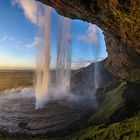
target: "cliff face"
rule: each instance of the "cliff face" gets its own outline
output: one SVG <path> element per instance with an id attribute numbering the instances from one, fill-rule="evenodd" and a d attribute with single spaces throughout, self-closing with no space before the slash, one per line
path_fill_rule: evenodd
<path id="1" fill-rule="evenodd" d="M 72 19 L 79 19 L 98 25 L 104 32 L 107 48 L 107 49 L 109 56 L 108 58 L 105 66 L 107 70 L 111 72 L 113 75 L 133 81 L 140 80 L 140 44 L 139 40 L 140 36 L 140 1 L 138 0 L 105 0 L 107 1 L 101 0 L 56 0 L 58 1 L 50 0 L 38 0 L 43 3 L 52 7 L 55 8 L 58 13 L 64 16 L 66 16 Z"/>
<path id="2" fill-rule="evenodd" d="M 87 94 L 91 95 L 94 94 L 95 83 L 95 79 L 97 83 L 99 89 L 97 90 L 103 89 L 106 85 L 112 81 L 113 83 L 113 81 L 117 81 L 119 79 L 115 77 L 105 69 L 104 70 L 104 65 L 106 61 L 107 60 L 104 60 L 96 63 L 93 63 L 88 66 L 84 68 L 79 69 L 73 72 L 71 78 L 71 89 L 72 93 L 78 94 L 81 95 L 89 95 Z M 98 65 L 98 72 L 94 72 L 95 68 L 95 64 L 97 68 Z"/>

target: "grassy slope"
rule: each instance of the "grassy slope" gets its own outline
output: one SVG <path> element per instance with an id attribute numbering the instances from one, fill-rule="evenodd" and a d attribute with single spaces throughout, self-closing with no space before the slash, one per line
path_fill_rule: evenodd
<path id="1" fill-rule="evenodd" d="M 119 85 L 112 90 L 108 90 L 106 94 L 105 92 L 105 96 L 103 102 L 95 114 L 94 113 L 92 117 L 91 117 L 89 122 L 92 124 L 96 124 L 109 123 L 110 120 L 109 119 L 112 114 L 117 110 L 123 106 L 124 102 L 124 98 L 122 96 L 123 91 L 126 89 L 126 82 L 121 82 Z"/>
<path id="2" fill-rule="evenodd" d="M 130 119 L 117 123 L 112 124 L 108 126 L 103 125 L 99 125 L 94 127 L 90 127 L 84 130 L 79 132 L 80 133 L 75 134 L 68 138 L 70 140 L 108 140 L 106 139 L 111 140 L 140 140 L 140 114 L 137 114 L 136 116 Z"/>
<path id="3" fill-rule="evenodd" d="M 96 113 L 92 115 L 89 121 L 92 126 L 81 131 L 75 134 L 74 134 L 67 138 L 69 140 L 107 140 L 105 139 L 112 140 L 140 140 L 140 111 L 134 116 L 129 119 L 126 119 L 126 120 L 108 125 L 106 124 L 110 123 L 110 117 L 119 109 L 124 106 L 125 102 L 125 98 L 123 97 L 123 93 L 127 87 L 127 83 L 122 81 L 121 83 L 114 88 L 114 84 L 110 84 L 106 87 L 105 92 L 102 103 Z M 110 86 L 110 90 L 109 88 Z M 112 88 L 113 86 L 113 90 Z"/>

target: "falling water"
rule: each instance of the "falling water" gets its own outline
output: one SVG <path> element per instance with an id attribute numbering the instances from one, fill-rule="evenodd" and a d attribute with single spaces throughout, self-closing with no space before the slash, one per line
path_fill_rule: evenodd
<path id="1" fill-rule="evenodd" d="M 43 33 L 43 35 L 40 36 L 45 38 L 41 42 L 38 47 L 37 54 L 37 63 L 36 82 L 36 108 L 42 107 L 41 106 L 50 98 L 60 97 L 59 98 L 63 97 L 69 93 L 70 93 L 70 84 L 71 64 L 71 32 L 70 34 L 71 27 L 71 23 L 70 19 L 62 17 L 60 17 L 60 20 L 58 28 L 57 45 L 57 59 L 56 64 L 57 62 L 56 69 L 56 90 L 52 90 L 52 87 L 50 87 L 50 74 L 49 70 L 50 60 L 50 39 L 51 21 L 51 9 L 47 7 L 45 20 L 44 24 L 40 24 L 43 25 L 40 30 L 41 34 Z"/>
<path id="2" fill-rule="evenodd" d="M 103 47 L 101 45 L 101 40 L 100 42 L 101 38 L 103 41 L 103 35 L 101 29 L 100 29 L 96 26 L 96 30 L 97 42 L 96 43 L 97 47 L 94 48 L 94 53 L 95 57 L 97 60 L 95 61 L 99 60 L 99 59 L 101 55 L 102 49 Z M 94 65 L 94 94 L 95 94 L 97 89 L 99 88 L 101 80 L 100 66 L 100 62 L 95 62 Z M 91 25 L 94 26 L 95 26 L 95 25 Z"/>
<path id="3" fill-rule="evenodd" d="M 97 32 L 96 32 L 98 39 L 97 46 L 99 47 L 96 47 L 94 51 L 95 51 L 94 55 L 95 54 L 97 59 L 101 58 L 99 57 L 102 56 L 102 52 L 105 52 L 106 46 L 104 37 L 103 32 L 100 28 L 97 28 Z M 102 79 L 102 75 L 101 71 L 102 65 L 101 67 L 102 63 L 101 62 L 97 62 L 95 63 L 94 64 L 94 92 L 96 92 L 96 91 L 101 85 Z M 106 52 L 106 56 L 107 58 L 107 54 Z"/>
<path id="4" fill-rule="evenodd" d="M 45 104 L 44 103 L 50 99 L 57 98 L 66 97 L 70 95 L 71 96 L 70 86 L 71 76 L 71 20 L 60 16 L 59 21 L 58 27 L 57 42 L 57 50 L 56 71 L 56 83 L 55 88 L 51 86 L 50 88 L 50 74 L 49 70 L 50 62 L 50 48 L 51 18 L 51 9 L 47 7 L 45 17 L 44 24 L 40 24 L 42 25 L 40 30 L 41 36 L 41 37 L 45 38 L 41 42 L 38 47 L 37 54 L 37 62 L 36 83 L 36 88 L 35 86 L 36 94 L 36 108 L 38 108 Z M 94 63 L 94 95 L 99 87 L 100 81 L 100 76 L 99 65 L 98 63 Z M 97 51 L 94 54 L 96 55 L 95 58 L 98 58 L 100 53 L 100 48 L 101 50 L 99 39 L 98 42 L 98 46 L 100 46 L 93 51 Z"/>
<path id="5" fill-rule="evenodd" d="M 49 72 L 50 56 L 50 37 L 51 21 L 51 10 L 48 6 L 45 10 L 45 22 L 43 25 L 42 23 L 40 29 L 41 35 L 39 36 L 43 37 L 43 40 L 38 44 L 37 51 L 37 63 L 36 80 L 35 92 L 36 94 L 36 108 L 42 106 L 44 99 L 46 99 L 48 93 L 49 83 L 49 78 L 50 80 L 49 74 L 50 76 Z"/>
<path id="6" fill-rule="evenodd" d="M 70 83 L 71 67 L 71 31 L 71 20 L 67 18 L 61 17 L 60 18 L 59 27 L 58 31 L 57 42 L 57 60 L 56 77 L 56 83 L 57 91 L 60 96 L 67 95 L 68 95 L 70 88 Z"/>
<path id="7" fill-rule="evenodd" d="M 102 52 L 106 52 L 106 58 L 107 56 L 107 52 L 103 49 L 107 49 L 106 48 L 105 40 L 103 32 L 100 28 L 96 27 L 97 28 L 96 33 L 98 40 L 96 45 L 98 46 L 94 49 L 94 54 L 97 60 L 99 61 L 101 60 L 100 57 L 102 56 Z M 102 79 L 102 75 L 101 71 L 102 65 L 101 67 L 102 63 L 101 62 L 97 62 L 95 63 L 94 64 L 94 93 L 96 93 L 96 91 L 101 85 Z M 91 25 L 94 26 L 96 25 Z M 105 59 L 105 56 L 104 57 Z"/>
<path id="8" fill-rule="evenodd" d="M 94 64 L 94 92 L 97 92 L 95 91 L 99 88 L 100 84 L 100 80 L 101 76 L 100 73 L 101 75 L 100 70 L 100 66 L 99 62 L 95 63 Z"/>

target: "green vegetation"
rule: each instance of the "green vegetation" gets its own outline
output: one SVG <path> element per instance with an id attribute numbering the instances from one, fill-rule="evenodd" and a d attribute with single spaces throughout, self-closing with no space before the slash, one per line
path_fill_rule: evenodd
<path id="1" fill-rule="evenodd" d="M 129 86 L 125 81 L 121 81 L 119 82 L 110 82 L 103 90 L 101 95 L 102 101 L 99 108 L 91 117 L 89 121 L 90 126 L 87 128 L 75 134 L 74 134 L 67 138 L 69 140 L 107 140 L 105 139 L 112 140 L 139 140 L 140 138 L 140 111 L 137 111 L 133 113 L 136 114 L 129 119 L 125 119 L 125 120 L 120 122 L 112 123 L 110 119 L 112 115 L 113 115 L 119 110 L 122 108 L 124 108 L 123 112 L 124 111 L 126 111 L 124 106 L 126 105 L 125 103 L 127 99 L 125 98 L 131 99 L 130 95 L 127 93 L 128 94 L 124 96 L 124 91 L 126 94 L 126 91 L 133 92 L 133 95 L 137 96 L 132 98 L 139 98 L 139 97 L 136 93 L 134 94 L 135 91 L 131 89 L 133 91 L 130 91 Z M 137 108 L 139 105 L 139 103 L 137 103 Z M 126 118 L 129 116 L 125 116 Z M 130 101 L 129 105 L 131 103 Z M 133 112 L 133 110 L 130 111 Z"/>
<path id="2" fill-rule="evenodd" d="M 88 128 L 79 132 L 79 133 L 72 135 L 69 138 L 69 140 L 108 140 L 139 140 L 140 138 L 140 114 L 137 114 L 136 116 L 130 119 L 117 123 L 112 124 L 108 126 L 102 125 L 97 126 Z"/>
<path id="3" fill-rule="evenodd" d="M 99 108 L 95 114 L 94 113 L 92 117 L 91 117 L 89 122 L 93 124 L 96 124 L 109 123 L 110 119 L 109 121 L 111 115 L 117 110 L 123 106 L 124 102 L 124 98 L 122 96 L 123 91 L 126 89 L 126 82 L 122 82 L 124 81 L 120 82 L 120 84 L 113 89 L 112 90 L 112 85 L 114 88 L 114 83 L 110 83 L 106 88 L 104 92 L 105 92 L 103 96 L 104 96 L 104 99 L 102 103 Z M 111 90 L 109 90 L 108 86 L 109 88 L 110 86 Z"/>

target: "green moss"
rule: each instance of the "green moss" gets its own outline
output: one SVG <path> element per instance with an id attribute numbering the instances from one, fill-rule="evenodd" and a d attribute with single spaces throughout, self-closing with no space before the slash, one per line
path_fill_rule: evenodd
<path id="1" fill-rule="evenodd" d="M 109 119 L 112 114 L 118 109 L 122 107 L 124 103 L 124 98 L 122 96 L 123 91 L 126 89 L 126 82 L 121 82 L 117 87 L 112 90 L 111 88 L 111 90 L 107 89 L 107 93 L 105 93 L 103 102 L 97 111 L 90 119 L 89 123 L 92 124 L 98 124 L 105 123 L 109 122 Z"/>
<path id="2" fill-rule="evenodd" d="M 74 140 L 107 140 L 105 139 L 112 140 L 136 140 L 140 139 L 140 113 L 133 118 L 126 120 L 122 122 L 112 124 L 106 127 L 104 124 L 104 126 L 102 125 L 94 127 L 91 127 L 80 132 L 76 134 L 69 137 L 69 139 Z"/>

